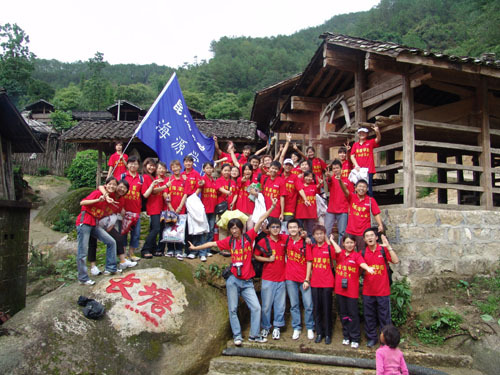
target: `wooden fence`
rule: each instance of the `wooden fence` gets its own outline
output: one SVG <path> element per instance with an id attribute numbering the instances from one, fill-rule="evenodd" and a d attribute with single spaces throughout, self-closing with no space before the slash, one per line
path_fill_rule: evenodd
<path id="1" fill-rule="evenodd" d="M 77 150 L 77 145 L 66 143 L 55 137 L 48 137 L 47 140 L 41 142 L 45 149 L 44 154 L 35 154 L 21 153 L 13 154 L 13 165 L 22 167 L 23 173 L 28 174 L 37 174 L 41 168 L 48 168 L 50 174 L 60 176 L 64 176 L 65 169 L 70 165 L 76 154 Z"/>

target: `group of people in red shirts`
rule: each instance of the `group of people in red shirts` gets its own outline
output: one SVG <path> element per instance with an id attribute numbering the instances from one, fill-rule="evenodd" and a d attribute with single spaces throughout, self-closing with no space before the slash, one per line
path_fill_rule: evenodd
<path id="1" fill-rule="evenodd" d="M 123 145 L 117 143 L 116 152 L 110 159 L 110 169 L 106 183 L 82 201 L 82 212 L 77 220 L 78 236 L 78 279 L 86 285 L 95 283 L 88 277 L 85 261 L 90 237 L 97 238 L 107 244 L 106 273 L 111 274 L 135 265 L 139 258 L 134 254 L 139 245 L 140 218 L 130 227 L 130 240 L 113 228 L 98 226 L 103 217 L 116 213 L 141 214 L 142 201 L 146 199 L 146 212 L 150 218 L 150 230 L 141 250 L 141 258 L 166 255 L 180 260 L 200 258 L 204 262 L 217 249 L 231 256 L 230 275 L 226 282 L 229 314 L 235 344 L 240 346 L 243 338 L 237 313 L 239 296 L 243 297 L 251 312 L 250 341 L 265 342 L 272 329 L 272 339 L 279 339 L 284 322 L 286 295 L 290 298 L 293 331 L 292 338 L 299 339 L 302 330 L 299 293 L 306 311 L 304 317 L 308 339 L 330 344 L 333 326 L 331 304 L 334 290 L 337 299 L 343 331 L 343 344 L 358 348 L 360 340 L 358 302 L 360 269 L 364 270 L 363 300 L 367 343 L 370 347 L 377 343 L 377 327 L 390 323 L 390 312 L 388 263 L 398 263 L 398 258 L 385 236 L 381 235 L 382 246 L 376 241 L 383 228 L 378 205 L 369 192 L 374 171 L 373 150 L 380 141 L 380 133 L 374 125 L 376 137 L 368 141 L 368 129 L 358 129 L 359 139 L 350 150 L 347 144 L 339 150 L 339 157 L 328 166 L 321 158 L 316 157 L 314 148 L 308 147 L 305 154 L 294 144 L 290 159 L 285 157 L 291 142 L 290 135 L 275 157 L 251 155 L 251 146 L 245 146 L 241 154 L 235 154 L 234 146 L 230 143 L 226 152 L 221 151 L 216 143 L 218 161 L 203 164 L 203 177 L 193 167 L 193 158 L 187 155 L 182 162 L 175 160 L 168 166 L 149 157 L 144 161 L 142 175 L 138 172 L 139 160 L 121 153 Z M 193 194 L 199 195 L 204 206 L 210 231 L 203 235 L 187 237 L 186 246 L 168 242 L 165 255 L 165 243 L 157 239 L 162 229 L 161 213 L 166 210 L 181 214 L 186 213 L 186 199 Z M 228 210 L 239 210 L 249 217 L 245 224 L 237 218 L 229 221 L 226 234 L 213 241 L 217 205 L 226 201 Z M 328 206 L 323 225 L 318 223 L 317 200 L 326 185 L 329 192 Z M 252 259 L 263 264 L 262 274 L 261 303 L 257 298 L 252 280 L 255 275 Z M 370 178 L 353 184 L 347 179 L 352 168 L 368 168 Z M 262 193 L 267 211 L 256 220 L 253 214 L 258 193 Z M 338 229 L 338 240 L 334 240 L 332 232 L 335 222 Z M 220 162 L 220 176 L 216 179 L 215 168 Z M 371 215 L 377 223 L 377 228 L 371 228 Z M 286 223 L 287 235 L 283 234 L 282 223 Z M 116 251 L 121 257 L 117 267 Z"/>

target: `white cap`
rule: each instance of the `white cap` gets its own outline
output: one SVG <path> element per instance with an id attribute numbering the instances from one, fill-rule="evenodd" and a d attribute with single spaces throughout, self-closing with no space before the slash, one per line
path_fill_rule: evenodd
<path id="1" fill-rule="evenodd" d="M 360 128 L 356 131 L 359 132 L 357 133 L 364 132 L 368 133 L 369 131 L 368 129 L 363 127 L 364 128 Z"/>
<path id="2" fill-rule="evenodd" d="M 292 164 L 293 166 L 293 162 L 291 158 L 288 158 L 284 160 L 283 165 L 288 164 Z"/>

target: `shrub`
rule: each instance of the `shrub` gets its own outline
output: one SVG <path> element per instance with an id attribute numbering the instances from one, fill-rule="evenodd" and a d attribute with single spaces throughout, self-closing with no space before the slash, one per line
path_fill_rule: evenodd
<path id="1" fill-rule="evenodd" d="M 72 230 L 74 229 L 75 223 L 75 217 L 69 213 L 67 209 L 62 209 L 59 214 L 59 215 L 58 219 L 54 222 L 52 229 L 59 232 L 68 233 Z"/>
<path id="2" fill-rule="evenodd" d="M 423 343 L 433 345 L 441 345 L 444 341 L 447 334 L 461 331 L 459 325 L 463 320 L 460 314 L 447 308 L 440 308 L 436 311 L 429 311 L 421 315 L 421 319 L 416 319 L 417 336 Z"/>
<path id="3" fill-rule="evenodd" d="M 399 327 L 406 323 L 409 313 L 411 310 L 411 302 L 412 292 L 409 283 L 405 277 L 403 280 L 394 282 L 391 286 L 391 314 L 392 320 L 394 325 Z"/>
<path id="4" fill-rule="evenodd" d="M 39 167 L 36 174 L 39 176 L 45 176 L 49 174 L 50 172 L 50 171 L 48 167 Z"/>
<path id="5" fill-rule="evenodd" d="M 71 182 L 71 186 L 70 189 L 76 189 L 82 187 L 94 187 L 95 185 L 97 170 L 97 160 L 98 158 L 96 150 L 85 150 L 77 153 L 71 164 L 66 171 L 66 175 Z"/>

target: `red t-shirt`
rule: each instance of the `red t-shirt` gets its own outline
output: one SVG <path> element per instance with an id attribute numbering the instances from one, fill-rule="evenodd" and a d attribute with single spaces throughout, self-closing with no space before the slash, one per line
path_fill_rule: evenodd
<path id="1" fill-rule="evenodd" d="M 142 199 L 141 195 L 142 187 L 141 176 L 137 173 L 135 177 L 132 177 L 128 171 L 127 171 L 125 175 L 125 179 L 129 184 L 129 189 L 128 193 L 124 196 L 125 200 L 125 210 L 134 213 L 140 213 L 142 208 Z"/>
<path id="2" fill-rule="evenodd" d="M 296 242 L 288 235 L 288 243 L 286 246 L 287 261 L 286 262 L 285 279 L 301 283 L 305 280 L 307 271 L 306 252 L 307 245 L 305 244 L 305 240 L 301 238 Z M 286 245 L 286 239 L 285 242 Z"/>
<path id="3" fill-rule="evenodd" d="M 364 273 L 363 291 L 363 295 L 372 296 L 386 296 L 390 295 L 390 288 L 388 276 L 385 261 L 381 252 L 381 247 L 378 243 L 376 248 L 373 252 L 368 246 L 365 251 L 364 258 L 368 266 L 374 267 L 375 274 L 371 275 L 367 272 Z M 388 262 L 392 262 L 389 252 L 386 247 L 384 250 Z"/>
<path id="4" fill-rule="evenodd" d="M 316 158 L 310 159 L 312 162 L 312 171 L 314 175 L 315 175 L 317 179 L 320 178 L 322 179 L 323 171 L 327 168 L 327 164 L 320 158 L 314 157 Z"/>
<path id="5" fill-rule="evenodd" d="M 185 171 L 181 173 L 181 177 L 186 176 L 185 182 L 185 193 L 188 197 L 189 196 L 194 193 L 195 193 L 198 188 L 198 183 L 201 179 L 201 178 L 200 174 L 195 170 L 193 169 L 188 173 Z"/>
<path id="6" fill-rule="evenodd" d="M 298 195 L 297 175 L 291 174 L 288 177 L 284 176 L 282 177 L 285 183 L 286 194 L 284 212 L 286 214 L 294 214 L 296 208 Z"/>
<path id="7" fill-rule="evenodd" d="M 368 173 L 374 173 L 376 172 L 375 168 L 373 150 L 375 148 L 380 146 L 376 143 L 376 139 L 370 139 L 365 141 L 362 146 L 358 141 L 354 143 L 351 150 L 351 155 L 354 155 L 356 161 L 361 168 L 368 168 Z"/>
<path id="8" fill-rule="evenodd" d="M 151 216 L 152 215 L 159 215 L 164 210 L 164 206 L 163 191 L 156 193 L 152 192 L 147 199 L 146 208 L 146 213 Z M 151 176 L 144 174 L 144 182 L 142 186 L 141 193 L 144 194 L 148 189 L 152 183 Z M 167 185 L 168 180 L 165 178 L 162 182 L 155 186 L 159 187 Z M 156 177 L 155 180 L 161 179 L 160 177 Z"/>
<path id="9" fill-rule="evenodd" d="M 341 295 L 351 298 L 359 298 L 359 266 L 365 261 L 360 253 L 352 251 L 348 256 L 344 248 L 339 254 L 336 254 L 336 264 L 335 293 Z M 342 288 L 342 279 L 348 279 L 348 285 L 347 289 Z"/>
<path id="10" fill-rule="evenodd" d="M 316 245 L 308 245 L 306 252 L 306 260 L 312 262 L 312 273 L 310 286 L 317 288 L 334 288 L 334 276 L 331 269 L 330 262 L 330 257 L 327 242 L 320 246 Z M 333 262 L 335 255 L 334 247 L 330 246 L 331 257 Z"/>
<path id="11" fill-rule="evenodd" d="M 341 173 L 341 177 L 343 178 L 343 182 L 344 181 L 348 180 L 349 175 L 352 169 L 352 163 L 350 160 L 346 160 L 342 162 Z"/>
<path id="12" fill-rule="evenodd" d="M 115 193 L 109 195 L 115 200 L 119 203 L 117 205 L 109 204 L 106 207 L 104 216 L 108 216 L 117 213 L 121 213 L 122 209 L 123 209 L 125 204 L 125 200 L 124 197 L 117 198 Z"/>
<path id="13" fill-rule="evenodd" d="M 109 204 L 105 201 L 101 201 L 91 205 L 83 205 L 81 211 L 76 220 L 76 226 L 83 224 L 94 226 L 96 225 L 96 219 L 99 219 L 105 216 L 106 212 L 106 208 Z M 95 190 L 85 198 L 82 200 L 92 200 L 97 199 L 103 195 L 99 190 Z"/>
<path id="14" fill-rule="evenodd" d="M 225 179 L 225 178 L 221 176 L 216 180 L 217 198 L 217 204 L 224 202 L 222 201 L 227 201 L 228 205 L 232 203 L 235 194 L 237 194 L 237 183 L 230 178 L 229 179 Z M 232 193 L 228 196 L 219 191 L 221 187 L 231 192 Z"/>
<path id="15" fill-rule="evenodd" d="M 220 241 L 216 241 L 217 247 L 221 250 L 229 250 L 231 253 L 231 260 L 233 264 L 240 262 L 244 263 L 241 268 L 241 277 L 237 276 L 237 267 L 232 267 L 231 271 L 234 276 L 241 279 L 246 280 L 253 278 L 256 275 L 251 261 L 253 252 L 252 245 L 257 235 L 253 228 L 245 233 L 250 239 L 250 243 L 244 234 L 242 234 L 240 239 L 234 240 L 231 235 Z"/>
<path id="16" fill-rule="evenodd" d="M 249 180 L 242 182 L 242 178 L 240 176 L 237 183 L 238 185 L 238 196 L 236 204 L 236 209 L 237 209 L 246 214 L 250 215 L 254 212 L 255 203 L 249 199 L 249 194 L 247 190 L 248 186 L 252 184 L 251 180 Z"/>
<path id="17" fill-rule="evenodd" d="M 347 233 L 359 236 L 363 235 L 363 232 L 371 226 L 370 211 L 370 203 L 371 205 L 371 211 L 373 215 L 380 214 L 380 210 L 377 203 L 374 198 L 372 198 L 367 195 L 364 196 L 363 200 L 359 199 L 357 194 L 353 193 L 349 193 L 349 201 L 348 224 L 346 229 L 346 233 Z"/>
<path id="18" fill-rule="evenodd" d="M 120 180 L 122 174 L 127 172 L 127 169 L 126 164 L 128 160 L 128 155 L 124 154 L 122 158 L 120 158 L 121 155 L 116 152 L 115 153 L 111 155 L 110 160 L 109 158 L 108 166 L 113 167 L 117 166 L 116 167 L 113 172 L 113 176 L 119 180 Z"/>
<path id="19" fill-rule="evenodd" d="M 285 243 L 288 236 L 284 235 L 278 235 L 278 240 L 274 241 L 269 235 L 267 238 L 269 242 L 273 255 L 275 255 L 275 262 L 267 262 L 263 263 L 262 280 L 277 282 L 281 282 L 285 280 Z M 254 254 L 258 256 L 265 256 L 261 250 L 256 246 Z M 257 244 L 267 250 L 266 240 L 263 239 Z"/>
<path id="20" fill-rule="evenodd" d="M 228 153 L 221 151 L 220 157 L 221 159 L 225 157 L 228 159 L 222 163 L 224 164 L 230 164 L 232 167 L 234 164 L 230 153 Z M 246 163 L 247 159 L 241 154 L 241 158 L 239 158 L 240 154 L 239 153 L 235 153 L 235 156 L 238 161 L 240 164 L 241 165 L 245 163 Z M 244 160 L 243 162 L 241 161 Z"/>
<path id="21" fill-rule="evenodd" d="M 277 198 L 278 200 L 275 208 L 269 216 L 277 218 L 281 215 L 281 208 L 280 197 L 286 195 L 286 190 L 284 180 L 280 177 L 275 177 L 274 181 L 271 177 L 270 177 L 264 176 L 262 178 L 263 188 L 262 192 L 265 200 L 266 209 L 269 209 L 272 205 L 272 198 Z"/>
<path id="22" fill-rule="evenodd" d="M 330 182 L 329 187 L 329 191 L 330 195 L 329 198 L 329 202 L 327 212 L 336 214 L 348 212 L 349 204 L 348 200 L 344 194 L 344 193 L 337 178 L 333 177 Z M 350 192 L 353 189 L 352 184 L 348 179 L 341 178 L 344 183 Z"/>
<path id="23" fill-rule="evenodd" d="M 298 195 L 295 218 L 299 219 L 317 219 L 317 212 L 316 195 L 318 191 L 318 185 L 313 184 L 309 185 L 303 185 L 300 181 L 298 184 L 298 188 L 304 190 L 307 200 L 311 204 L 310 206 L 306 206 L 304 201 L 302 197 Z"/>
<path id="24" fill-rule="evenodd" d="M 201 195 L 201 200 L 205 208 L 206 213 L 213 213 L 217 202 L 217 196 L 216 181 L 212 178 L 205 175 L 200 178 L 205 182 L 202 188 Z"/>
<path id="25" fill-rule="evenodd" d="M 170 179 L 171 185 L 168 189 L 168 193 L 170 194 L 170 202 L 174 210 L 175 210 L 179 207 L 182 200 L 185 194 L 185 181 L 181 176 L 178 180 L 174 175 Z M 184 204 L 180 214 L 186 214 L 186 208 Z"/>
<path id="26" fill-rule="evenodd" d="M 299 166 L 294 168 L 293 168 L 291 172 L 291 174 L 298 176 L 302 174 L 303 173 Z"/>

